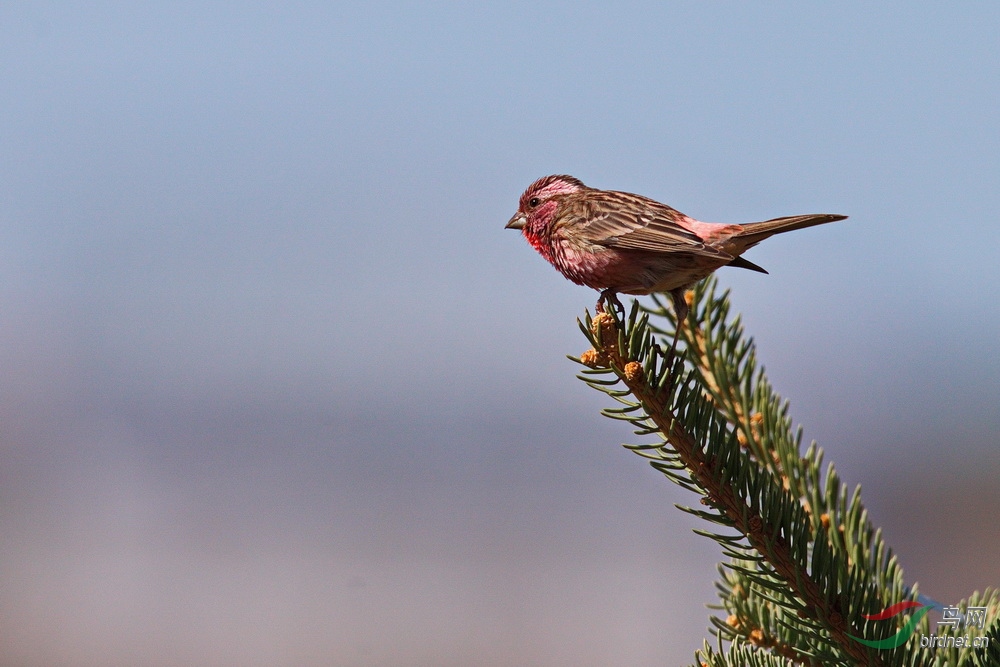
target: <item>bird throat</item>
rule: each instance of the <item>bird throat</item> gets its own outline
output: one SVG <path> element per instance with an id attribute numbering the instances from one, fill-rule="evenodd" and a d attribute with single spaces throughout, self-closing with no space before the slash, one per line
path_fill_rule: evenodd
<path id="1" fill-rule="evenodd" d="M 547 261 L 552 264 L 555 264 L 553 250 L 551 242 L 551 237 L 543 231 L 540 233 L 537 231 L 526 227 L 524 231 L 524 236 L 531 246 Z"/>

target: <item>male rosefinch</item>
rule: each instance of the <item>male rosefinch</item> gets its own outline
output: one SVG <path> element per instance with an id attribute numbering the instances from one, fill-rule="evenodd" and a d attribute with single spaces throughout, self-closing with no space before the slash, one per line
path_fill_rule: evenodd
<path id="1" fill-rule="evenodd" d="M 570 175 L 553 175 L 536 180 L 521 196 L 518 211 L 505 226 L 509 229 L 519 229 L 534 248 L 569 280 L 601 291 L 598 310 L 606 300 L 621 309 L 616 293 L 643 295 L 655 292 L 670 292 L 680 328 L 689 310 L 683 295 L 686 289 L 724 265 L 767 272 L 739 255 L 774 234 L 844 219 L 844 215 L 824 214 L 800 215 L 741 225 L 700 222 L 652 199 L 630 193 L 592 189 Z"/>

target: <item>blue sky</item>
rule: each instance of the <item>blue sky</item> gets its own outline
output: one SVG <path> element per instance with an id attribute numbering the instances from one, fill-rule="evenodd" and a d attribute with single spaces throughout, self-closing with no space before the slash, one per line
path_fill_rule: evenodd
<path id="1" fill-rule="evenodd" d="M 933 3 L 733 4 L 680 2 L 627 5 L 516 3 L 484 8 L 454 4 L 28 3 L 0 8 L 0 545 L 0 649 L 22 664 L 464 664 L 488 654 L 499 664 L 654 664 L 689 661 L 706 628 L 716 552 L 671 505 L 688 499 L 616 445 L 630 434 L 597 414 L 601 401 L 578 382 L 565 355 L 586 347 L 574 321 L 597 295 L 565 281 L 504 226 L 529 182 L 548 173 L 571 173 L 591 186 L 639 192 L 706 221 L 741 222 L 815 211 L 848 214 L 848 221 L 772 239 L 747 255 L 771 274 L 720 270 L 777 389 L 851 486 L 862 482 L 869 508 L 925 594 L 947 601 L 997 583 L 995 508 L 1000 367 L 994 347 L 1000 316 L 991 287 L 1000 277 L 997 223 L 1000 76 L 995 35 L 1000 9 L 985 3 L 944 8 Z"/>

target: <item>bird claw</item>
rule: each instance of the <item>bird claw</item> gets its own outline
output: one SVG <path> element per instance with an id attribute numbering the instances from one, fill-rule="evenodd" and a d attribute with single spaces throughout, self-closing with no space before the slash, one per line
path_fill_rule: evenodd
<path id="1" fill-rule="evenodd" d="M 595 308 L 597 312 L 602 313 L 606 312 L 605 307 L 605 303 L 610 303 L 617 313 L 619 319 L 624 319 L 625 313 L 625 308 L 617 296 L 616 292 L 610 289 L 606 289 L 601 292 Z"/>

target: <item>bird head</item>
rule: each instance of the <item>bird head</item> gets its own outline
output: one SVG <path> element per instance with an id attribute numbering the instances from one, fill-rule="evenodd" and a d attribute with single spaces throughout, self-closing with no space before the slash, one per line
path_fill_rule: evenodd
<path id="1" fill-rule="evenodd" d="M 544 233 L 554 217 L 560 200 L 564 196 L 587 189 L 583 183 L 574 177 L 566 175 L 551 175 L 539 179 L 530 185 L 521 196 L 517 213 L 510 220 L 504 228 L 521 230 L 526 237 L 538 236 Z"/>

